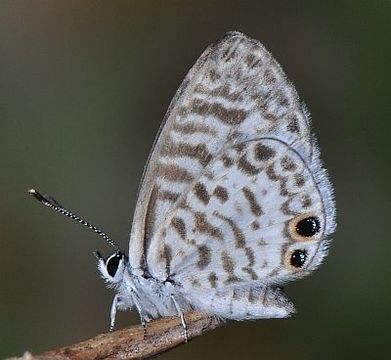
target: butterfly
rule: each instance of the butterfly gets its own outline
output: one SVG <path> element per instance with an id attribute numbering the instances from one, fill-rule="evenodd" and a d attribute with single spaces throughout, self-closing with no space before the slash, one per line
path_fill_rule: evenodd
<path id="1" fill-rule="evenodd" d="M 84 224 L 102 236 L 114 249 L 114 254 L 106 258 L 96 251 L 99 273 L 115 294 L 110 313 L 110 329 L 114 328 L 117 310 L 137 309 L 143 326 L 152 319 L 168 316 L 180 316 L 186 337 L 185 312 L 194 309 L 222 318 L 235 320 L 288 317 L 295 312 L 295 307 L 283 290 L 283 284 L 304 277 L 318 267 L 327 254 L 331 236 L 335 229 L 335 206 L 331 184 L 319 158 L 319 149 L 311 129 L 310 114 L 278 63 L 260 42 L 238 32 L 230 32 L 207 48 L 188 73 L 172 101 L 158 133 L 143 174 L 131 231 L 128 256 L 123 252 L 115 242 L 100 230 L 66 209 L 55 200 L 31 188 L 30 193 L 44 204 Z"/>

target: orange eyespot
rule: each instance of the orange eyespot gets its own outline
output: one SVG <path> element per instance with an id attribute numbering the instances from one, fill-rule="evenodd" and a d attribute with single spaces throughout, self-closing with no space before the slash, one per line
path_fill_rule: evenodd
<path id="1" fill-rule="evenodd" d="M 318 218 L 313 216 L 311 216 L 303 219 L 298 222 L 295 229 L 297 233 L 301 236 L 306 237 L 311 237 L 313 236 L 320 231 L 320 222 Z"/>
<path id="2" fill-rule="evenodd" d="M 304 265 L 307 258 L 307 251 L 300 249 L 298 249 L 293 252 L 290 257 L 290 265 L 296 268 L 300 268 Z"/>
<path id="3" fill-rule="evenodd" d="M 289 225 L 289 231 L 291 236 L 297 241 L 305 241 L 312 240 L 313 237 L 321 231 L 321 223 L 320 218 L 316 216 L 311 214 L 304 214 L 292 220 Z"/>

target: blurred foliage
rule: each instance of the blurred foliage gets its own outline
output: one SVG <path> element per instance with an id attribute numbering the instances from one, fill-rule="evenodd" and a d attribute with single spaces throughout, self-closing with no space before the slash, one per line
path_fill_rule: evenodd
<path id="1" fill-rule="evenodd" d="M 90 337 L 107 329 L 109 308 L 112 296 L 97 276 L 91 251 L 98 247 L 108 250 L 101 240 L 78 225 L 52 213 L 28 198 L 26 190 L 32 186 L 54 195 L 64 204 L 100 226 L 126 247 L 139 179 L 155 134 L 170 100 L 187 71 L 205 47 L 229 30 L 240 30 L 262 41 L 280 62 L 311 110 L 323 157 L 335 186 L 339 224 L 330 255 L 325 264 L 311 277 L 288 286 L 287 290 L 300 311 L 293 319 L 232 323 L 162 357 L 166 359 L 218 359 L 255 358 L 324 359 L 379 358 L 390 342 L 390 242 L 387 228 L 390 212 L 390 102 L 390 1 L 118 1 L 22 1 L 2 0 L 0 4 L 0 189 L 0 251 L 2 258 L 0 265 L 1 294 L 0 301 L 0 357 L 21 353 L 27 349 L 36 352 Z M 120 315 L 121 327 L 139 321 L 133 312 Z"/>

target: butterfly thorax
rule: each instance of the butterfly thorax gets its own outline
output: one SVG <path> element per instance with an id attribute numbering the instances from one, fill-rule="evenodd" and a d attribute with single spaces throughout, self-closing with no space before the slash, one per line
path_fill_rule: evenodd
<path id="1" fill-rule="evenodd" d="M 177 311 L 172 300 L 173 296 L 183 309 L 189 309 L 188 303 L 181 294 L 177 285 L 169 281 L 162 282 L 150 276 L 146 275 L 141 276 L 133 274 L 131 269 L 128 265 L 123 274 L 122 281 L 115 287 L 118 297 L 118 309 L 123 310 L 134 308 L 139 310 L 143 315 L 144 319 L 148 321 L 155 318 L 167 316 L 173 316 L 177 315 Z"/>

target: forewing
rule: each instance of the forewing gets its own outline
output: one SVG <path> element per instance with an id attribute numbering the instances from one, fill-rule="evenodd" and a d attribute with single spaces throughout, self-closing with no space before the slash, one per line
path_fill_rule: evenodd
<path id="1" fill-rule="evenodd" d="M 140 190 L 132 228 L 129 253 L 130 264 L 134 269 L 147 267 L 146 256 L 151 246 L 151 240 L 161 227 L 169 213 L 197 182 L 206 166 L 225 148 L 251 140 L 269 136 L 282 141 L 296 151 L 304 159 L 310 160 L 312 156 L 312 146 L 309 133 L 308 117 L 293 86 L 287 79 L 280 66 L 260 43 L 236 32 L 227 33 L 223 39 L 207 48 L 189 72 L 174 98 L 165 117 L 145 170 Z"/>

